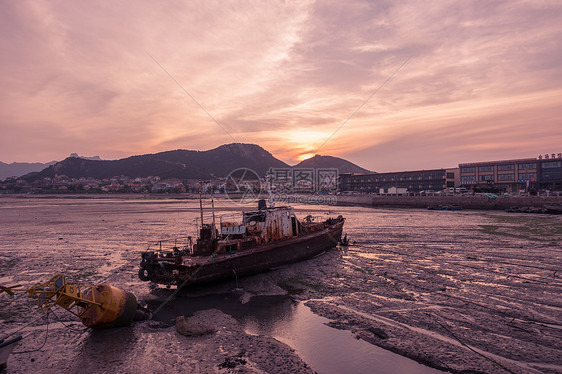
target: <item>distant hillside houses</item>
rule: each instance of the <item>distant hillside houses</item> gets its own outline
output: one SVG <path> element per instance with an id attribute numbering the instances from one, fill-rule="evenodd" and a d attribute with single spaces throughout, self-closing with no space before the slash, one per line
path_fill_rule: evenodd
<path id="1" fill-rule="evenodd" d="M 4 181 L 0 183 L 0 193 L 132 193 L 145 193 L 152 192 L 155 185 L 160 183 L 160 177 L 155 176 L 131 178 L 124 176 L 100 179 L 91 177 L 71 178 L 65 175 L 57 175 L 53 178 L 47 177 L 41 179 L 30 181 L 20 178 L 8 178 Z M 175 191 L 185 192 L 185 188 L 181 182 L 172 181 L 157 188 L 157 192 L 162 192 Z"/>
<path id="2" fill-rule="evenodd" d="M 186 188 L 182 181 L 178 179 L 165 179 L 167 180 L 160 181 L 152 185 L 152 192 L 172 192 L 181 193 L 186 192 Z"/>

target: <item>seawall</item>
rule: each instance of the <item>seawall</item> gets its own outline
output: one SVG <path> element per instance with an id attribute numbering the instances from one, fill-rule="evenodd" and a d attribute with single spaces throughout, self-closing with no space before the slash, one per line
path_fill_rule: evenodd
<path id="1" fill-rule="evenodd" d="M 460 206 L 464 209 L 487 210 L 504 210 L 513 207 L 532 207 L 543 208 L 546 206 L 558 206 L 562 205 L 562 196 L 521 196 L 499 197 L 496 199 L 492 199 L 486 196 L 476 196 L 465 194 L 467 195 L 447 196 L 381 196 L 367 195 L 337 196 L 337 205 L 358 205 L 378 207 L 417 208 L 426 208 L 430 206 L 443 205 L 456 205 Z"/>

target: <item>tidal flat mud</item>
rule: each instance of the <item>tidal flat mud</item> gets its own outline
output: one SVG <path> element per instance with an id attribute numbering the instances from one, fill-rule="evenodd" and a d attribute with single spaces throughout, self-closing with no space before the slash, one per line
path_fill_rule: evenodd
<path id="1" fill-rule="evenodd" d="M 294 349 L 267 333 L 255 334 L 245 323 L 244 310 L 232 313 L 232 309 L 259 297 L 285 295 L 329 320 L 328 325 L 367 342 L 443 371 L 494 373 L 562 373 L 562 245 L 562 217 L 462 211 L 458 212 L 309 206 L 296 206 L 297 215 L 343 214 L 347 219 L 344 229 L 353 244 L 336 249 L 315 258 L 260 275 L 180 293 L 139 281 L 137 274 L 140 252 L 151 242 L 196 232 L 191 220 L 198 215 L 197 202 L 177 200 L 65 199 L 22 199 L 0 198 L 0 284 L 31 284 L 45 281 L 58 272 L 66 273 L 69 282 L 87 284 L 109 283 L 135 293 L 140 302 L 170 312 L 159 321 L 144 321 L 128 327 L 102 331 L 86 330 L 72 315 L 57 309 L 47 315 L 22 294 L 12 299 L 0 294 L 0 333 L 19 331 L 25 337 L 15 352 L 34 351 L 11 355 L 8 364 L 8 373 L 49 372 L 173 372 L 314 372 L 316 363 L 304 361 Z M 213 326 L 214 333 L 197 337 L 184 337 L 167 323 L 180 313 L 195 322 Z M 275 319 L 278 311 L 260 305 L 266 318 Z M 231 211 L 227 201 L 217 203 L 219 210 Z M 205 296 L 231 294 L 223 301 Z M 193 308 L 181 304 L 187 301 Z"/>
<path id="2" fill-rule="evenodd" d="M 513 373 L 544 372 L 562 372 L 562 282 L 560 275 L 562 252 L 562 223 L 559 217 L 532 217 L 520 215 L 488 214 L 469 212 L 450 212 L 438 213 L 393 211 L 389 210 L 363 214 L 365 219 L 347 226 L 347 231 L 356 244 L 318 259 L 313 270 L 301 268 L 307 264 L 292 265 L 293 278 L 289 277 L 288 290 L 299 290 L 295 297 L 302 298 L 313 311 L 332 320 L 332 327 L 349 330 L 359 338 L 437 368 L 454 372 Z M 307 274 L 306 278 L 299 276 L 301 271 Z"/>

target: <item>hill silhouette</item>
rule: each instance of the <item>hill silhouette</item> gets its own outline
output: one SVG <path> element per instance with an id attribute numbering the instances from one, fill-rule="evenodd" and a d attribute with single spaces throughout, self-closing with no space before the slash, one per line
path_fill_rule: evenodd
<path id="1" fill-rule="evenodd" d="M 30 173 L 22 177 L 30 181 L 58 175 L 65 175 L 71 178 L 93 177 L 99 179 L 109 178 L 122 175 L 132 178 L 139 177 L 158 176 L 162 179 L 174 178 L 185 179 L 207 179 L 215 177 L 223 178 L 237 168 L 247 168 L 257 172 L 261 177 L 265 176 L 269 168 L 290 168 L 291 166 L 276 158 L 270 153 L 256 144 L 233 143 L 220 146 L 207 151 L 179 150 L 168 151 L 152 154 L 138 155 L 116 160 L 100 160 L 71 157 L 50 166 L 39 172 Z M 337 168 L 340 173 L 353 172 L 369 172 L 350 162 L 340 158 L 328 156 L 316 156 L 297 165 L 294 167 Z"/>
<path id="2" fill-rule="evenodd" d="M 91 160 L 80 158 L 70 157 L 51 166 L 39 172 L 27 174 L 23 178 L 29 180 L 34 180 L 63 174 L 71 178 L 91 177 L 100 179 L 123 175 L 133 178 L 138 177 L 158 176 L 163 179 L 169 178 L 192 179 L 204 179 L 214 177 L 225 177 L 236 168 L 249 168 L 264 176 L 270 167 L 290 167 L 287 164 L 277 159 L 268 152 L 259 146 L 253 144 L 231 143 L 208 151 L 179 150 L 167 151 L 153 154 L 139 155 L 117 160 Z"/>

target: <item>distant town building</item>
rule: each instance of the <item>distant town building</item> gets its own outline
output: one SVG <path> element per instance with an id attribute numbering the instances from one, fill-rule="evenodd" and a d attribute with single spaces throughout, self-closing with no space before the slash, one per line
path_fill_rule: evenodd
<path id="1" fill-rule="evenodd" d="M 177 179 L 166 179 L 153 184 L 152 187 L 152 192 L 167 192 L 171 191 L 180 192 L 185 192 L 186 190 L 184 185 L 181 180 Z"/>

